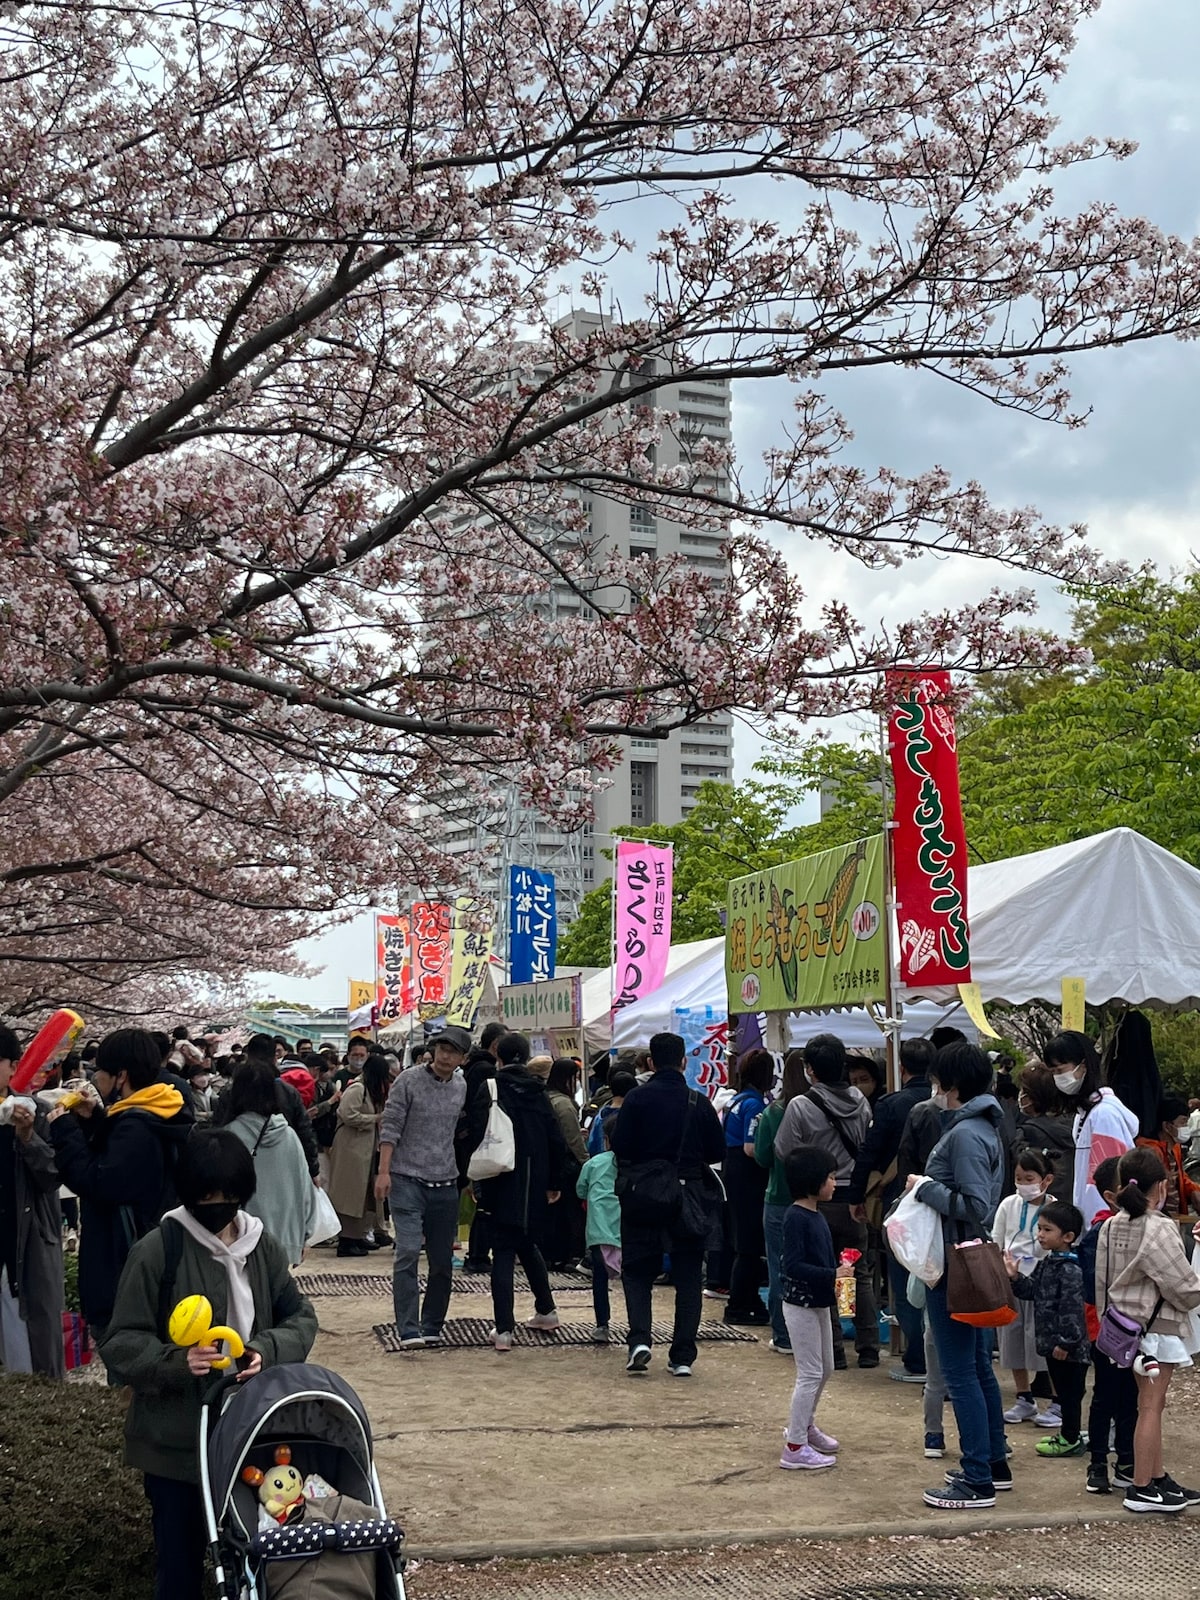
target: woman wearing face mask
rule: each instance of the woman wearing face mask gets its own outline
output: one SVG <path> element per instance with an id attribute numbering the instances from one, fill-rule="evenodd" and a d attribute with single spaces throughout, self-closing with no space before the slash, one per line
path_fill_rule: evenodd
<path id="1" fill-rule="evenodd" d="M 1056 1089 L 1076 1107 L 1073 1130 L 1076 1149 L 1072 1200 L 1081 1212 L 1088 1228 L 1105 1203 L 1092 1182 L 1096 1168 L 1109 1157 L 1119 1157 L 1134 1146 L 1139 1130 L 1137 1117 L 1119 1100 L 1111 1089 L 1100 1085 L 1100 1060 L 1093 1042 L 1079 1032 L 1064 1031 L 1050 1041 L 1043 1054 L 1046 1065 L 1053 1071 Z"/>
<path id="2" fill-rule="evenodd" d="M 142 1472 L 150 1505 L 157 1562 L 154 1600 L 202 1600 L 206 1538 L 200 1492 L 197 1441 L 200 1404 L 220 1351 L 213 1345 L 175 1346 L 169 1339 L 164 1317 L 187 1295 L 205 1295 L 212 1305 L 214 1326 L 231 1326 L 245 1343 L 245 1355 L 237 1362 L 238 1381 L 246 1381 L 270 1365 L 306 1360 L 318 1330 L 315 1313 L 293 1283 L 283 1249 L 243 1207 L 255 1193 L 255 1169 L 249 1152 L 234 1133 L 226 1129 L 197 1129 L 180 1154 L 175 1180 L 182 1204 L 133 1247 L 120 1283 L 112 1318 L 101 1344 L 101 1354 L 114 1381 L 132 1387 L 133 1397 L 127 1415 L 125 1461 Z"/>

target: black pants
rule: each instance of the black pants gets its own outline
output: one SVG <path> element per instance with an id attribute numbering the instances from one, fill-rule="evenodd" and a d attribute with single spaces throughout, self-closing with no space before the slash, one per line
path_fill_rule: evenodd
<path id="1" fill-rule="evenodd" d="M 207 1542 L 200 1491 L 197 1485 L 146 1473 L 143 1486 L 151 1507 L 153 1535 L 156 1553 L 155 1600 L 202 1600 L 204 1583 L 204 1559 Z"/>
<path id="2" fill-rule="evenodd" d="M 865 1223 L 855 1222 L 851 1216 L 849 1202 L 834 1200 L 820 1204 L 819 1211 L 829 1224 L 836 1258 L 845 1249 L 855 1249 L 861 1253 L 854 1270 L 856 1286 L 855 1344 L 857 1352 L 879 1351 L 879 1325 L 869 1257 L 868 1231 Z M 835 1306 L 830 1313 L 832 1325 L 835 1360 L 844 1354 L 844 1343 L 840 1319 Z"/>
<path id="3" fill-rule="evenodd" d="M 515 1262 L 519 1259 L 529 1281 L 538 1314 L 547 1314 L 555 1311 L 555 1302 L 550 1288 L 546 1264 L 532 1234 L 497 1221 L 490 1219 L 492 1254 L 491 1283 L 495 1325 L 498 1332 L 512 1332 L 515 1326 L 514 1305 L 514 1278 Z"/>
<path id="4" fill-rule="evenodd" d="M 750 1314 L 766 1321 L 766 1313 L 759 1291 L 766 1281 L 763 1221 L 763 1202 L 768 1174 L 739 1147 L 726 1150 L 724 1170 L 734 1255 L 729 1285 L 728 1313 L 740 1315 Z"/>
<path id="5" fill-rule="evenodd" d="M 672 1236 L 669 1245 L 671 1277 L 675 1298 L 674 1328 L 668 1359 L 672 1364 L 690 1366 L 697 1360 L 696 1334 L 701 1318 L 704 1240 Z M 629 1348 L 651 1344 L 653 1285 L 662 1268 L 661 1244 L 651 1250 L 623 1225 L 622 1236 L 622 1274 L 629 1327 Z"/>
<path id="6" fill-rule="evenodd" d="M 600 1245 L 592 1245 L 589 1250 L 592 1278 L 592 1288 L 595 1319 L 597 1327 L 608 1327 L 611 1315 L 609 1277 Z"/>
<path id="7" fill-rule="evenodd" d="M 1059 1360 L 1052 1357 L 1046 1363 L 1062 1413 L 1061 1436 L 1072 1442 L 1078 1440 L 1081 1431 L 1082 1405 L 1086 1385 L 1087 1363 Z"/>
<path id="8" fill-rule="evenodd" d="M 477 1269 L 486 1269 L 489 1261 L 491 1222 L 490 1216 L 477 1207 L 471 1224 L 465 1264 Z"/>
<path id="9" fill-rule="evenodd" d="M 1129 1466 L 1134 1462 L 1134 1433 L 1138 1411 L 1137 1384 L 1132 1370 L 1118 1367 L 1092 1345 L 1093 1391 L 1088 1423 L 1090 1460 L 1097 1465 L 1107 1465 L 1110 1430 L 1115 1423 L 1116 1460 L 1118 1465 Z"/>

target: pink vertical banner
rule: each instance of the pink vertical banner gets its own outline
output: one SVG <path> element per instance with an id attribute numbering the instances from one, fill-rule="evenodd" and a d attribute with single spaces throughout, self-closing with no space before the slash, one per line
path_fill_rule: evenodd
<path id="1" fill-rule="evenodd" d="M 672 923 L 673 847 L 641 841 L 617 841 L 614 905 L 615 961 L 613 1012 L 625 1007 L 662 987 L 666 975 Z"/>

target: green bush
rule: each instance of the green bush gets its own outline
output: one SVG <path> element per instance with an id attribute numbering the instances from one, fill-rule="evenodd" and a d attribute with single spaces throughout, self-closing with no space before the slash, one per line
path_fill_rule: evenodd
<path id="1" fill-rule="evenodd" d="M 79 1273 L 78 1254 L 67 1251 L 63 1251 L 65 1310 L 72 1312 L 81 1312 L 78 1283 Z"/>
<path id="2" fill-rule="evenodd" d="M 91 1384 L 63 1384 L 40 1378 L 0 1374 L 0 1524 L 4 1551 L 0 1563 L 0 1600 L 28 1600 L 34 1596 L 70 1596 L 72 1600 L 148 1600 L 153 1591 L 154 1557 L 148 1508 L 140 1475 L 122 1465 L 124 1409 L 118 1391 Z"/>

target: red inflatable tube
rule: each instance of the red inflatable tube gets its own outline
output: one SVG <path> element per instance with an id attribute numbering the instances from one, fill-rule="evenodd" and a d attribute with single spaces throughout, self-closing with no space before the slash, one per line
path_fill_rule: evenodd
<path id="1" fill-rule="evenodd" d="M 68 1053 L 85 1026 L 84 1019 L 72 1010 L 60 1009 L 52 1014 L 27 1047 L 13 1072 L 9 1085 L 10 1093 L 21 1094 L 29 1090 L 39 1072 L 51 1068 Z"/>

